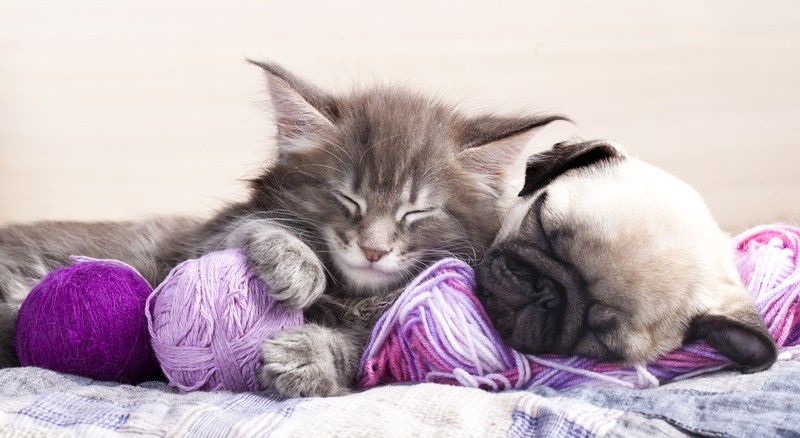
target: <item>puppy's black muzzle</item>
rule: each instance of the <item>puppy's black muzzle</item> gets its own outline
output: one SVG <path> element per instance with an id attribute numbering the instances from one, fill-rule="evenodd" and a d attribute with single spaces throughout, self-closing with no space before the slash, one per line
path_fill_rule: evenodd
<path id="1" fill-rule="evenodd" d="M 502 338 L 512 347 L 524 353 L 566 352 L 573 344 L 575 335 L 582 323 L 583 315 L 583 300 L 573 292 L 579 290 L 580 280 L 564 266 L 543 252 L 528 245 L 516 245 L 512 244 L 490 251 L 483 263 L 476 268 L 476 277 L 478 285 L 478 297 Z M 579 316 L 574 318 L 576 310 Z"/>

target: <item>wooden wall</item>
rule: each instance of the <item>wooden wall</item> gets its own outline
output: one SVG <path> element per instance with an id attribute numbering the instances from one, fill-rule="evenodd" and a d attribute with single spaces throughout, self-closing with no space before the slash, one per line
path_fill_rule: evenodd
<path id="1" fill-rule="evenodd" d="M 274 59 L 327 89 L 343 90 L 354 84 L 395 83 L 432 92 L 471 111 L 556 111 L 571 115 L 579 124 L 578 135 L 610 138 L 624 145 L 631 153 L 669 170 L 699 189 L 724 227 L 734 233 L 750 225 L 777 220 L 800 220 L 800 1 L 676 0 L 667 2 L 566 0 L 560 1 L 369 2 L 306 0 L 281 1 L 139 0 L 0 0 L 0 223 L 44 219 L 121 219 L 171 213 L 204 214 L 245 193 L 241 180 L 256 173 L 270 157 L 271 130 L 261 72 L 243 62 L 245 57 Z M 575 133 L 563 126 L 547 133 L 554 137 Z"/>

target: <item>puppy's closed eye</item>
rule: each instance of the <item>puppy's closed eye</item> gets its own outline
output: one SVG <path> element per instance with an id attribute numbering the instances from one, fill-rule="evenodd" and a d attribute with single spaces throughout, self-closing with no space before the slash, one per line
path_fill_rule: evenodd
<path id="1" fill-rule="evenodd" d="M 594 304 L 589 308 L 587 316 L 587 324 L 589 329 L 597 333 L 609 333 L 618 330 L 621 325 L 621 320 L 617 311 L 603 304 Z"/>

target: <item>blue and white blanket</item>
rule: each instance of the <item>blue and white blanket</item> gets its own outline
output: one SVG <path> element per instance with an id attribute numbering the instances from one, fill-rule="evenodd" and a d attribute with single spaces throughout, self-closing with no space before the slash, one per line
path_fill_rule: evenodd
<path id="1" fill-rule="evenodd" d="M 431 384 L 387 386 L 336 398 L 283 399 L 270 394 L 196 393 L 182 394 L 160 382 L 150 382 L 137 386 L 100 382 L 37 368 L 0 369 L 0 437 L 62 436 L 66 437 L 121 436 L 158 437 L 343 436 L 351 437 L 404 436 L 468 437 L 501 436 L 568 436 L 584 437 L 607 436 L 646 437 L 694 435 L 744 437 L 800 436 L 800 360 L 780 361 L 769 371 L 752 375 L 724 372 L 644 390 L 635 390 L 613 387 L 588 387 L 557 391 L 542 387 L 529 390 L 494 394 L 480 390 Z"/>

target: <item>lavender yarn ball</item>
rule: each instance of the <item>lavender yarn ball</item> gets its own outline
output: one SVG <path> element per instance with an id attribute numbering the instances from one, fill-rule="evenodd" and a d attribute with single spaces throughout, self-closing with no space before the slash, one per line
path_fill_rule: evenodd
<path id="1" fill-rule="evenodd" d="M 153 347 L 162 369 L 171 385 L 183 391 L 203 390 L 259 391 L 257 375 L 258 359 L 261 341 L 284 328 L 294 327 L 303 324 L 302 311 L 292 311 L 272 298 L 267 285 L 250 270 L 247 258 L 242 250 L 227 250 L 208 254 L 198 259 L 188 260 L 175 267 L 161 285 L 156 288 L 148 299 L 148 321 Z"/>
<path id="2" fill-rule="evenodd" d="M 152 289 L 146 280 L 131 266 L 115 260 L 99 260 L 82 257 L 73 257 L 75 264 L 58 269 L 45 276 L 31 291 L 21 305 L 16 323 L 16 351 L 22 366 L 36 366 L 97 379 L 130 383 L 139 383 L 151 377 L 157 368 L 157 363 L 150 345 L 144 308 L 146 300 Z"/>

